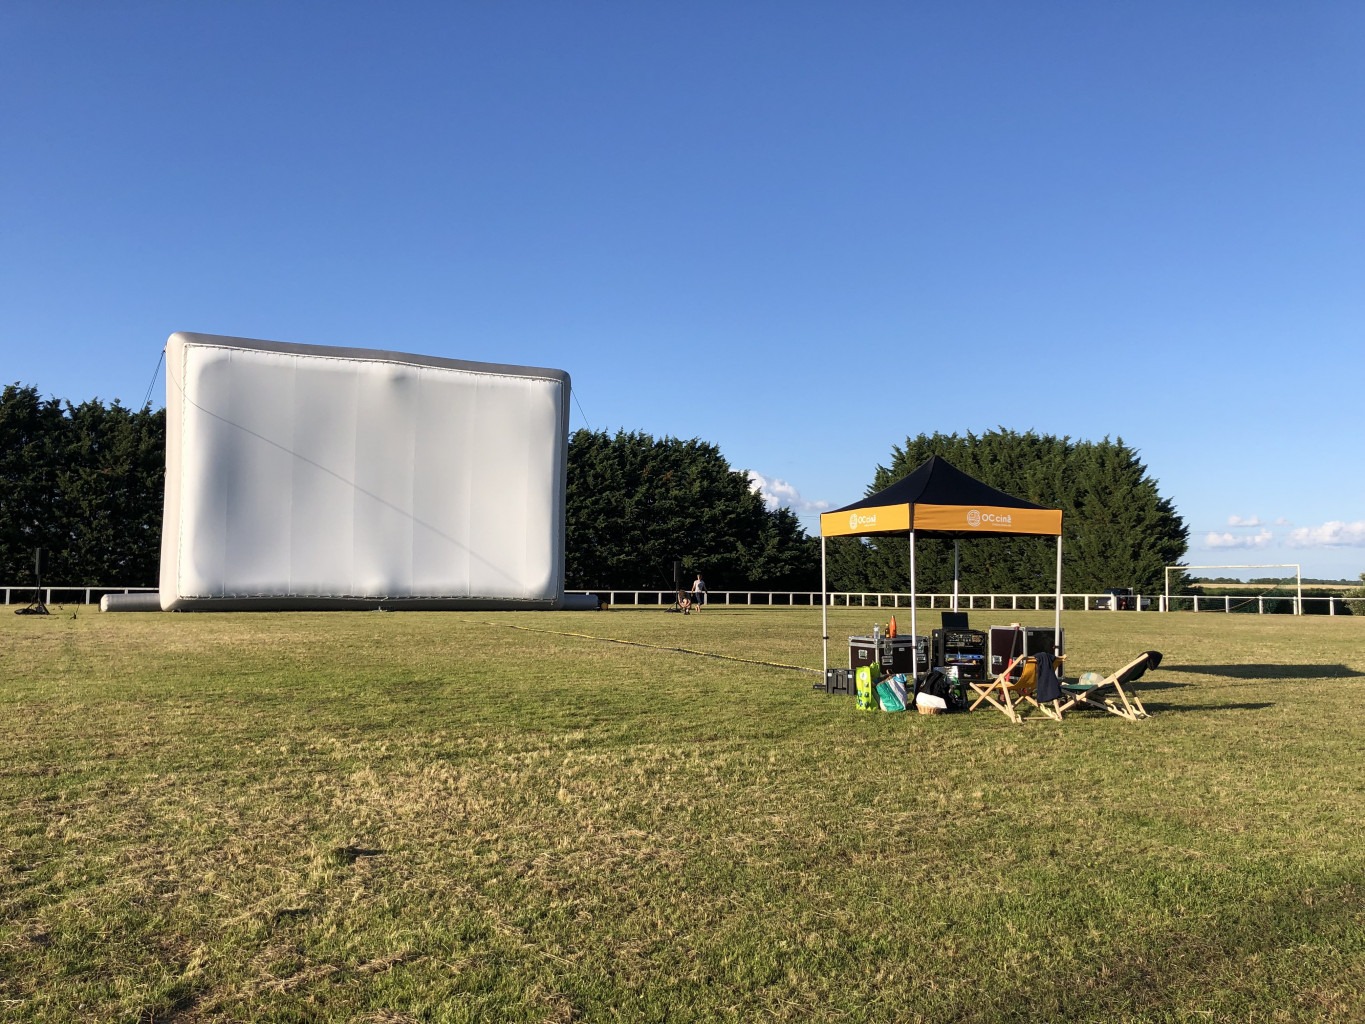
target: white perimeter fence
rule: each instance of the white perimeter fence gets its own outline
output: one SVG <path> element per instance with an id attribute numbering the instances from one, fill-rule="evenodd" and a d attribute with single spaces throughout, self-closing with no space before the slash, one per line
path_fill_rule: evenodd
<path id="1" fill-rule="evenodd" d="M 1257 614 L 1349 614 L 1343 596 L 1264 595 L 1211 595 L 1133 596 L 1134 611 L 1251 612 L 1253 604 Z M 820 592 L 764 591 L 708 591 L 705 603 L 711 605 L 738 606 L 819 606 Z M 1055 594 L 958 594 L 959 610 L 1054 610 Z M 43 604 L 97 604 L 104 594 L 154 593 L 156 588 L 122 587 L 71 587 L 43 586 Z M 672 590 L 627 589 L 623 590 L 570 590 L 571 594 L 594 594 L 611 605 L 673 606 L 677 592 Z M 904 593 L 829 593 L 830 607 L 910 608 L 910 595 Z M 1104 594 L 1063 594 L 1063 610 L 1109 610 L 1110 596 Z M 35 591 L 32 586 L 3 586 L 4 605 L 33 603 Z M 952 594 L 919 594 L 918 609 L 952 609 Z"/>
<path id="2" fill-rule="evenodd" d="M 154 593 L 158 590 L 154 587 L 109 587 L 99 586 L 77 587 L 44 586 L 39 589 L 43 597 L 42 604 L 98 604 L 102 596 L 109 594 Z M 35 587 L 30 586 L 3 586 L 4 604 L 29 604 L 35 601 Z"/>
<path id="3" fill-rule="evenodd" d="M 1133 608 L 1124 610 L 1145 611 L 1250 612 L 1253 607 L 1258 614 L 1350 614 L 1343 596 L 1307 596 L 1266 594 L 1245 596 L 1180 595 L 1132 596 Z M 820 606 L 820 592 L 758 591 L 707 591 L 707 605 Z M 957 607 L 961 610 L 1054 610 L 1056 594 L 958 594 Z M 575 590 L 568 593 L 594 594 L 611 604 L 672 606 L 677 592 L 670 590 Z M 831 607 L 910 608 L 911 596 L 907 593 L 831 593 L 827 595 Z M 1112 610 L 1110 594 L 1062 594 L 1064 610 Z M 917 609 L 944 610 L 953 608 L 953 594 L 918 594 Z"/>

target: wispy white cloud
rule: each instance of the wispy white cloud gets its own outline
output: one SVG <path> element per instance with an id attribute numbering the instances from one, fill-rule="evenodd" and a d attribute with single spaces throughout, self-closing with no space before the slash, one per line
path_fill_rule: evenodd
<path id="1" fill-rule="evenodd" d="M 1287 545 L 1294 547 L 1365 547 L 1365 520 L 1348 523 L 1340 521 L 1330 521 L 1318 526 L 1302 527 L 1292 530 L 1287 539 Z"/>
<path id="2" fill-rule="evenodd" d="M 1263 548 L 1268 546 L 1273 539 L 1273 535 L 1269 529 L 1263 529 L 1253 535 L 1239 535 L 1227 532 L 1221 533 L 1211 532 L 1206 535 L 1204 541 L 1205 547 L 1214 549 Z"/>
<path id="3" fill-rule="evenodd" d="M 747 470 L 751 490 L 760 494 L 769 510 L 781 507 L 789 508 L 799 512 L 818 512 L 826 510 L 830 507 L 829 501 L 804 500 L 795 486 L 783 480 L 766 477 L 752 470 Z"/>
<path id="4" fill-rule="evenodd" d="M 1228 519 L 1228 526 L 1233 527 L 1257 527 L 1263 525 L 1257 516 L 1244 517 L 1237 515 L 1231 515 Z"/>

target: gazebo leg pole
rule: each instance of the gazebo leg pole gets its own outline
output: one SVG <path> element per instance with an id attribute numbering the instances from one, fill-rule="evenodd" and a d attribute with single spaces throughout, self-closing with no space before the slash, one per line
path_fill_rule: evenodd
<path id="1" fill-rule="evenodd" d="M 954 538 L 954 568 L 952 610 L 954 612 L 959 611 L 960 607 L 959 603 L 960 581 L 959 544 L 959 539 Z"/>
<path id="2" fill-rule="evenodd" d="M 911 633 L 913 686 L 919 675 L 918 652 L 917 603 L 915 552 L 915 535 L 913 528 L 909 531 L 909 559 L 911 594 Z"/>
<path id="3" fill-rule="evenodd" d="M 821 592 L 823 665 L 822 681 L 828 679 L 828 617 L 827 613 L 828 601 L 826 574 L 826 540 L 822 530 L 821 541 L 821 570 L 822 588 Z"/>
<path id="4" fill-rule="evenodd" d="M 1054 640 L 1055 645 L 1060 645 L 1061 641 L 1062 577 L 1062 537 L 1060 532 L 1057 537 L 1056 582 Z M 1054 646 L 1054 656 L 1060 653 Z"/>

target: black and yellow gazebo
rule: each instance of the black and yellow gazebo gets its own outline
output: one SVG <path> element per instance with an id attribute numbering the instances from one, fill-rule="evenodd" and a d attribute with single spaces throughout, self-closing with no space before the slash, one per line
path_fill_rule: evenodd
<path id="1" fill-rule="evenodd" d="M 911 595 L 911 636 L 918 635 L 916 614 L 915 541 L 917 532 L 953 537 L 955 546 L 954 569 L 954 604 L 957 592 L 956 543 L 963 538 L 984 535 L 1056 536 L 1057 540 L 1056 581 L 1056 628 L 1060 636 L 1062 548 L 1062 512 L 1022 500 L 990 486 L 961 471 L 934 455 L 905 477 L 877 493 L 821 516 L 822 592 L 822 623 L 824 667 L 828 671 L 828 595 L 826 575 L 826 538 L 836 536 L 878 536 L 908 534 Z M 917 646 L 912 644 L 914 672 L 919 673 Z"/>

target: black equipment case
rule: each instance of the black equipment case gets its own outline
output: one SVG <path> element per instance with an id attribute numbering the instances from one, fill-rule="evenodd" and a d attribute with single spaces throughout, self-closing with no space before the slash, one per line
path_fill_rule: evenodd
<path id="1" fill-rule="evenodd" d="M 913 670 L 912 659 L 915 654 L 911 636 L 881 637 L 875 644 L 872 636 L 850 636 L 849 641 L 849 665 L 852 670 L 875 661 L 879 662 L 883 672 L 912 674 Z M 914 638 L 918 647 L 919 672 L 923 672 L 930 667 L 928 638 L 921 636 Z"/>

